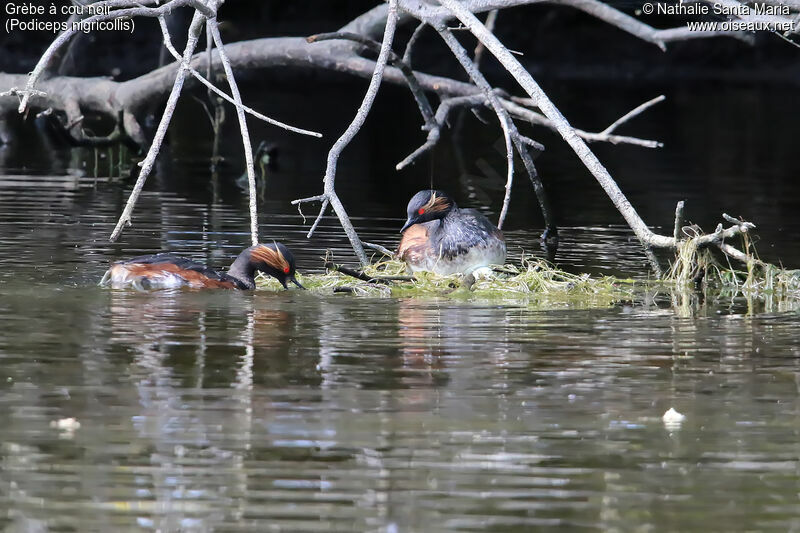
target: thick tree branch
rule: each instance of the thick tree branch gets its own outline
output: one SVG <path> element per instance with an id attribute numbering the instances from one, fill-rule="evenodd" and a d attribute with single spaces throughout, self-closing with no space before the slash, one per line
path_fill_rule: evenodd
<path id="1" fill-rule="evenodd" d="M 49 63 L 59 48 L 80 31 L 77 27 L 70 27 L 67 31 L 63 32 L 54 40 L 43 54 L 28 78 L 22 99 L 18 109 L 20 113 L 24 112 L 36 83 L 45 71 Z M 191 4 L 194 0 L 173 0 L 157 8 L 139 7 L 113 11 L 108 14 L 100 14 L 89 17 L 83 21 L 87 24 L 125 17 L 143 16 L 148 17 L 158 17 L 178 7 Z"/>
<path id="2" fill-rule="evenodd" d="M 669 42 L 724 36 L 737 38 L 750 42 L 751 38 L 745 32 L 713 31 L 691 31 L 687 26 L 667 29 L 657 29 L 606 4 L 597 0 L 465 0 L 461 5 L 464 11 L 477 13 L 531 4 L 548 3 L 573 7 L 622 30 L 646 42 L 651 43 L 664 50 Z M 446 6 L 442 7 L 429 3 L 402 1 L 400 7 L 418 18 L 429 22 L 442 21 L 458 18 L 453 11 Z"/>

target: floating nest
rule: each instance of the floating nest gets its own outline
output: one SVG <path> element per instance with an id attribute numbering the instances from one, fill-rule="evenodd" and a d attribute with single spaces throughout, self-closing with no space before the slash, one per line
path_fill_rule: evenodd
<path id="1" fill-rule="evenodd" d="M 541 259 L 530 257 L 523 258 L 519 266 L 511 264 L 495 267 L 488 276 L 439 275 L 428 272 L 418 272 L 411 276 L 407 273 L 405 264 L 397 260 L 389 260 L 371 264 L 359 271 L 350 270 L 326 260 L 327 271 L 323 274 L 298 274 L 298 279 L 310 292 L 324 295 L 347 294 L 359 297 L 384 298 L 445 298 L 451 300 L 480 300 L 550 309 L 564 308 L 581 309 L 608 307 L 624 302 L 670 300 L 681 314 L 690 315 L 706 302 L 722 302 L 726 300 L 743 299 L 752 312 L 777 310 L 783 311 L 800 309 L 800 270 L 790 270 L 761 261 L 757 256 L 750 242 L 745 242 L 747 260 L 738 269 L 724 258 L 720 259 L 707 248 L 698 247 L 693 238 L 682 242 L 669 271 L 664 279 L 633 280 L 615 277 L 568 273 Z M 283 289 L 274 278 L 262 276 L 257 279 L 258 287 L 277 291 Z M 753 302 L 762 302 L 763 306 L 754 306 Z"/>
<path id="2" fill-rule="evenodd" d="M 637 283 L 630 279 L 623 279 L 605 276 L 596 278 L 587 274 L 572 274 L 559 269 L 542 259 L 524 258 L 520 267 L 510 264 L 496 267 L 486 276 L 461 275 L 457 274 L 444 276 L 429 272 L 417 272 L 412 277 L 407 274 L 405 264 L 397 259 L 372 264 L 358 272 L 371 281 L 360 280 L 341 272 L 336 268 L 328 268 L 325 274 L 298 275 L 298 279 L 309 291 L 324 294 L 346 293 L 358 296 L 383 298 L 388 297 L 404 298 L 423 297 L 429 298 L 444 297 L 453 299 L 516 300 L 526 303 L 535 302 L 555 307 L 606 307 L 633 297 Z M 282 288 L 273 278 L 260 277 L 257 281 L 259 287 L 277 290 Z"/>

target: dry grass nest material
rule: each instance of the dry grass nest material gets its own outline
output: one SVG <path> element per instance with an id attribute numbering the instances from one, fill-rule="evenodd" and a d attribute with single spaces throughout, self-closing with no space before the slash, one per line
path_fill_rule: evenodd
<path id="1" fill-rule="evenodd" d="M 557 268 L 544 260 L 533 258 L 524 258 L 520 267 L 510 264 L 495 268 L 489 276 L 477 278 L 458 274 L 444 276 L 429 272 L 416 272 L 411 281 L 399 280 L 380 280 L 386 278 L 407 276 L 406 265 L 399 260 L 389 260 L 369 265 L 362 272 L 375 280 L 369 282 L 359 280 L 331 268 L 324 274 L 298 275 L 298 279 L 309 291 L 326 294 L 345 292 L 359 296 L 380 297 L 441 297 L 470 299 L 535 300 L 545 303 L 568 307 L 587 307 L 608 306 L 634 296 L 634 280 L 609 277 L 594 277 L 587 274 L 572 274 Z M 258 286 L 277 290 L 281 288 L 276 280 L 262 276 L 258 280 Z"/>

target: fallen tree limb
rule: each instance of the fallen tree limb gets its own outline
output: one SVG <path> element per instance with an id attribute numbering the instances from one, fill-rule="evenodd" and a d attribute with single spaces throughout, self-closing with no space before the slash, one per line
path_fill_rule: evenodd
<path id="1" fill-rule="evenodd" d="M 336 271 L 362 281 L 370 283 L 391 284 L 396 281 L 415 281 L 414 276 L 370 276 L 360 270 L 355 270 L 345 266 L 337 264 L 331 261 L 326 260 L 323 266 L 327 269 Z"/>

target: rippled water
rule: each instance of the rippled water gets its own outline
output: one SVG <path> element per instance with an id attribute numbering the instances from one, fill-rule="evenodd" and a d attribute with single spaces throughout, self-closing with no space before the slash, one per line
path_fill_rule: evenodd
<path id="1" fill-rule="evenodd" d="M 800 354 L 797 313 L 769 305 L 719 299 L 681 308 L 665 294 L 595 310 L 539 310 L 524 304 L 440 299 L 375 299 L 301 292 L 110 291 L 94 286 L 111 259 L 168 249 L 222 267 L 248 242 L 245 200 L 231 183 L 239 168 L 223 172 L 219 191 L 209 186 L 206 163 L 183 156 L 176 142 L 155 186 L 142 196 L 133 223 L 117 245 L 106 241 L 131 184 L 103 167 L 114 154 L 98 152 L 99 179 L 93 178 L 94 154 L 83 154 L 59 176 L 9 155 L 0 184 L 0 527 L 11 531 L 524 531 L 548 529 L 622 531 L 794 530 L 800 528 Z M 597 223 L 610 218 L 602 198 L 565 201 L 576 182 L 592 188 L 586 175 L 550 170 L 562 180 L 560 211 L 566 220 L 558 262 L 569 270 L 647 276 L 645 260 L 625 227 Z M 287 175 L 303 176 L 295 186 L 275 184 L 263 207 L 261 236 L 280 239 L 296 251 L 301 272 L 319 271 L 326 248 L 347 261 L 349 249 L 335 221 L 327 219 L 313 240 L 303 237 L 308 226 L 287 201 L 317 190 L 320 170 L 289 151 Z M 724 199 L 758 206 L 758 221 L 779 251 L 765 250 L 789 263 L 800 255 L 790 244 L 796 228 L 797 183 L 780 179 L 744 201 L 728 189 Z M 397 241 L 406 194 L 392 188 L 388 200 L 364 181 L 343 192 L 364 239 L 391 245 Z M 532 204 L 522 191 L 507 233 L 512 255 L 538 250 L 536 221 L 525 217 Z M 681 191 L 628 186 L 647 217 L 665 220 Z M 360 159 L 344 166 L 365 176 L 396 160 L 382 153 L 381 164 Z M 666 427 L 660 416 L 672 406 L 687 417 L 678 427 Z M 688 194 L 696 203 L 709 198 L 706 187 L 694 181 Z M 672 151 L 673 164 L 702 175 L 699 167 L 683 164 Z M 743 171 L 730 187 L 735 192 L 749 176 Z M 355 153 L 372 153 L 362 140 Z M 783 165 L 778 158 L 771 167 L 779 176 Z M 415 170 L 426 181 L 428 168 Z"/>

